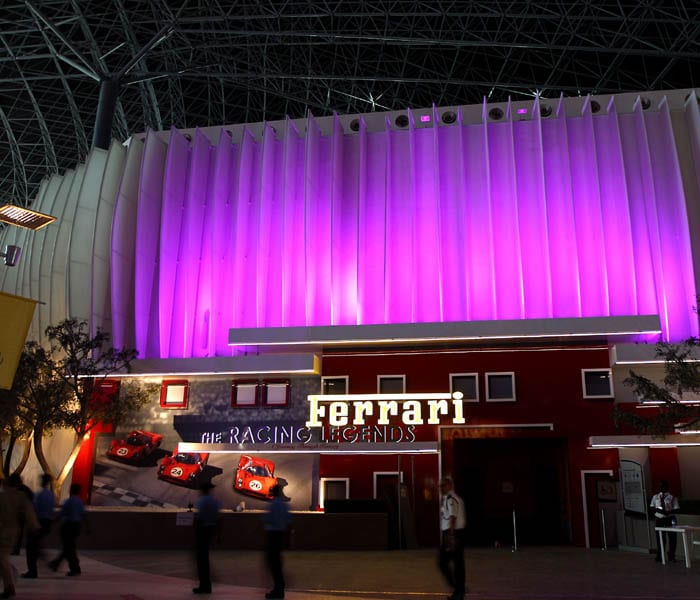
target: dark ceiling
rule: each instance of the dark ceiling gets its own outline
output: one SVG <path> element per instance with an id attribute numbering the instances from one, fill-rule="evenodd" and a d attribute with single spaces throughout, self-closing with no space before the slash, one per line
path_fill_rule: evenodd
<path id="1" fill-rule="evenodd" d="M 445 2 L 434 0 L 313 1 L 95 0 L 3 0 L 0 15 L 0 200 L 23 204 L 35 196 L 42 178 L 83 161 L 92 143 L 101 79 L 118 80 L 120 93 L 112 128 L 113 136 L 121 140 L 148 128 L 167 129 L 303 117 L 309 110 L 317 116 L 460 104 L 530 98 L 538 94 L 547 97 L 700 87 L 700 3 L 695 1 L 609 0 Z"/>

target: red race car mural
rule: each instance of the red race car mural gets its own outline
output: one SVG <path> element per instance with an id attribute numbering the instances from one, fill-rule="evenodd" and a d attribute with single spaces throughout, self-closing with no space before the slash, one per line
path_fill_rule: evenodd
<path id="1" fill-rule="evenodd" d="M 246 455 L 242 455 L 234 475 L 234 489 L 240 492 L 268 499 L 272 498 L 271 488 L 279 482 L 274 475 L 275 463 L 269 460 Z"/>
<path id="2" fill-rule="evenodd" d="M 161 462 L 158 471 L 158 478 L 166 481 L 188 485 L 194 485 L 198 480 L 208 461 L 209 453 L 178 453 L 176 450 L 172 455 L 164 457 Z"/>
<path id="3" fill-rule="evenodd" d="M 151 432 L 136 430 L 132 430 L 125 439 L 118 439 L 112 440 L 110 447 L 106 454 L 111 459 L 129 462 L 139 462 L 152 453 L 162 442 L 163 436 Z"/>

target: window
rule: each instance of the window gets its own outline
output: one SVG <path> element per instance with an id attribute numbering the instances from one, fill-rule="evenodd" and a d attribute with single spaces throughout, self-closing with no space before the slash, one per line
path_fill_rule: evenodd
<path id="1" fill-rule="evenodd" d="M 265 406 L 278 407 L 283 407 L 288 405 L 289 397 L 290 384 L 289 380 L 270 380 L 263 383 L 263 403 Z"/>
<path id="2" fill-rule="evenodd" d="M 582 369 L 582 381 L 584 398 L 612 398 L 613 394 L 611 369 Z"/>
<path id="3" fill-rule="evenodd" d="M 319 503 L 319 507 L 323 509 L 327 500 L 344 500 L 349 498 L 349 478 L 320 478 Z"/>
<path id="4" fill-rule="evenodd" d="M 161 389 L 160 406 L 166 408 L 187 408 L 188 404 L 188 380 L 163 380 Z"/>
<path id="5" fill-rule="evenodd" d="M 337 377 L 322 377 L 322 394 L 325 395 L 348 394 L 348 386 L 349 376 L 339 376 Z"/>
<path id="6" fill-rule="evenodd" d="M 98 379 L 94 381 L 93 388 L 90 397 L 90 404 L 94 406 L 108 406 L 119 397 L 120 384 L 120 380 L 116 379 Z"/>
<path id="7" fill-rule="evenodd" d="M 231 407 L 245 408 L 257 406 L 259 394 L 259 384 L 257 380 L 239 380 L 232 383 Z"/>
<path id="8" fill-rule="evenodd" d="M 485 374 L 486 382 L 486 390 L 487 394 L 486 401 L 495 402 L 510 402 L 516 400 L 514 380 L 514 372 L 496 372 Z"/>
<path id="9" fill-rule="evenodd" d="M 385 394 L 403 394 L 405 391 L 405 375 L 378 375 L 378 393 Z"/>
<path id="10" fill-rule="evenodd" d="M 373 474 L 373 498 L 383 500 L 396 498 L 397 502 L 401 484 L 403 484 L 403 472 L 395 471 L 375 471 Z"/>
<path id="11" fill-rule="evenodd" d="M 450 393 L 459 392 L 463 393 L 463 402 L 479 402 L 478 373 L 458 373 L 454 374 L 450 374 Z"/>

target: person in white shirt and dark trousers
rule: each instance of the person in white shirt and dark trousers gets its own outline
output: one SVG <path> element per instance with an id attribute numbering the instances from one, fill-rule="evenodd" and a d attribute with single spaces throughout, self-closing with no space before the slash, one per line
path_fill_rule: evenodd
<path id="1" fill-rule="evenodd" d="M 463 499 L 455 493 L 452 479 L 448 477 L 443 477 L 440 482 L 440 490 L 441 494 L 440 505 L 441 537 L 439 555 L 439 567 L 445 578 L 454 591 L 448 600 L 462 600 L 467 590 L 465 583 L 465 563 L 464 554 L 466 517 Z"/>
<path id="2" fill-rule="evenodd" d="M 650 503 L 655 521 L 656 527 L 672 527 L 676 525 L 676 520 L 675 513 L 680 509 L 678 499 L 669 492 L 669 484 L 666 480 L 660 482 L 660 492 L 653 496 Z M 658 532 L 656 561 L 661 562 L 660 547 L 661 549 L 661 536 L 665 535 L 665 547 L 667 551 L 669 561 L 674 563 L 677 541 L 677 535 L 669 532 Z"/>

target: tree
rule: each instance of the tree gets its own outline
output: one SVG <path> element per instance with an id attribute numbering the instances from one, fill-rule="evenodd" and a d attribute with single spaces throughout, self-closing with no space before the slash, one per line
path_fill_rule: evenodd
<path id="1" fill-rule="evenodd" d="M 13 390 L 1 389 L 0 394 L 0 454 L 4 455 L 0 463 L 0 477 L 4 478 L 10 475 L 13 454 L 17 443 L 21 441 L 25 442 L 22 456 L 14 472 L 21 473 L 29 458 L 31 447 L 32 429 L 20 418 L 18 407 L 19 400 Z M 2 444 L 7 438 L 7 446 Z"/>
<path id="2" fill-rule="evenodd" d="M 135 387 L 108 399 L 93 393 L 96 382 L 116 373 L 128 372 L 131 363 L 137 356 L 136 350 L 116 349 L 110 346 L 108 333 L 99 330 L 91 336 L 87 322 L 70 317 L 55 326 L 47 327 L 45 334 L 50 346 L 45 347 L 33 341 L 26 344 L 15 379 L 15 386 L 19 399 L 19 416 L 32 429 L 35 454 L 43 470 L 54 478 L 56 491 L 59 491 L 70 472 L 87 434 L 100 423 L 117 425 L 127 415 L 143 406 L 148 398 L 148 389 Z M 58 473 L 54 473 L 45 455 L 44 442 L 47 435 L 59 428 L 71 428 L 75 435 L 72 450 Z"/>
<path id="3" fill-rule="evenodd" d="M 661 342 L 656 344 L 656 356 L 663 359 L 665 375 L 662 381 L 658 383 L 631 370 L 629 377 L 624 380 L 624 384 L 632 388 L 638 397 L 648 402 L 658 403 L 656 409 L 647 417 L 636 412 L 626 411 L 619 405 L 615 408 L 614 418 L 617 425 L 630 425 L 636 432 L 654 435 L 667 435 L 679 430 L 688 430 L 696 428 L 700 422 L 700 405 L 685 403 L 689 396 L 700 394 L 700 363 L 692 359 L 695 349 L 700 346 L 700 338 L 690 338 L 679 344 Z"/>

